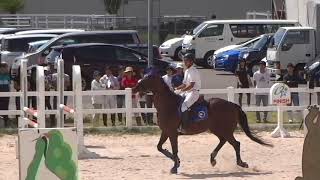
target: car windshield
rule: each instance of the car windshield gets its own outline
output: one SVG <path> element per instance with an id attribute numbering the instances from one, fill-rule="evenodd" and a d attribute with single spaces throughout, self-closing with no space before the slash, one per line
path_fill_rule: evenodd
<path id="1" fill-rule="evenodd" d="M 48 46 L 49 45 L 56 41 L 59 37 L 58 35 L 57 37 L 53 38 L 46 43 L 39 47 L 36 51 L 40 52 L 41 51 L 47 48 Z"/>
<path id="2" fill-rule="evenodd" d="M 268 41 L 269 36 L 268 35 L 264 35 L 261 39 L 255 42 L 252 46 L 253 49 L 261 49 L 265 46 Z"/>
<path id="3" fill-rule="evenodd" d="M 194 35 L 198 33 L 203 27 L 207 25 L 207 23 L 202 23 L 196 27 L 192 32 L 192 35 Z"/>
<path id="4" fill-rule="evenodd" d="M 283 37 L 285 33 L 285 29 L 279 29 L 275 34 L 273 38 L 273 47 L 278 47 L 280 44 Z"/>

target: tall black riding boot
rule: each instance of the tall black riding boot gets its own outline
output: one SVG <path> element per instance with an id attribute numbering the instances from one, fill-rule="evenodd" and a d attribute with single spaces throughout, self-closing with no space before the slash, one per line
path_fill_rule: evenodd
<path id="1" fill-rule="evenodd" d="M 186 112 L 182 112 L 182 117 L 181 115 L 182 119 L 182 127 L 185 131 L 186 129 L 189 125 L 189 111 L 184 111 Z"/>

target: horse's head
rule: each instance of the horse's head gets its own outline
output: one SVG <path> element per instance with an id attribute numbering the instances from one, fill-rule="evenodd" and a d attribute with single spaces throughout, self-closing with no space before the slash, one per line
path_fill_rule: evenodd
<path id="1" fill-rule="evenodd" d="M 145 76 L 145 77 L 138 82 L 137 86 L 132 89 L 133 93 L 142 92 L 140 93 L 147 92 L 152 92 L 156 91 L 160 87 L 162 79 L 158 71 L 159 70 L 152 68 L 154 69 L 150 69 L 148 73 Z"/>

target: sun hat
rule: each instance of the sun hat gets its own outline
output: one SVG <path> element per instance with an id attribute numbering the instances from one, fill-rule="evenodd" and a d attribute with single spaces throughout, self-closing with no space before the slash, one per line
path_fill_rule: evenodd
<path id="1" fill-rule="evenodd" d="M 178 63 L 176 66 L 176 69 L 181 68 L 183 69 L 184 67 L 182 63 Z"/>
<path id="2" fill-rule="evenodd" d="M 125 73 L 129 72 L 133 72 L 133 68 L 131 67 L 126 67 L 125 72 L 124 70 Z"/>

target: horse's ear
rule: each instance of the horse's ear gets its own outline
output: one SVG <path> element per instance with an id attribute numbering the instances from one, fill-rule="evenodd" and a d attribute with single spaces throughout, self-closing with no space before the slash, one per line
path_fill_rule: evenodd
<path id="1" fill-rule="evenodd" d="M 147 75 L 150 76 L 160 76 L 159 69 L 154 67 L 152 67 L 147 70 Z"/>

